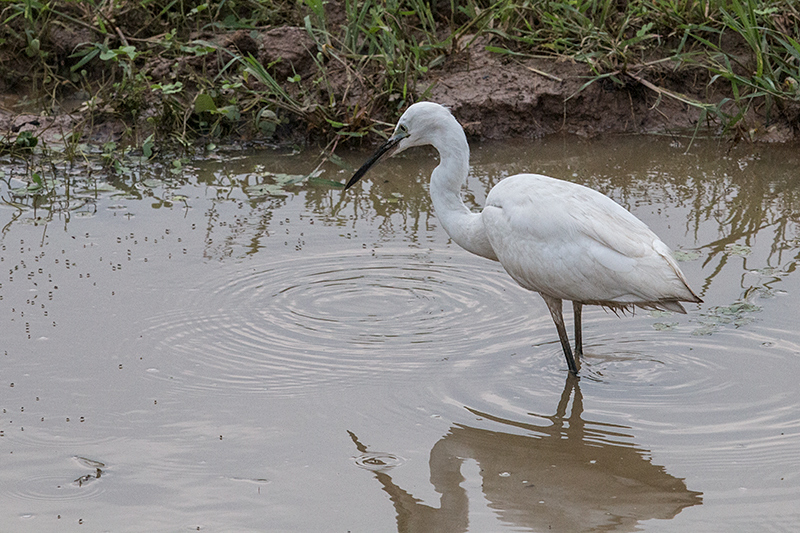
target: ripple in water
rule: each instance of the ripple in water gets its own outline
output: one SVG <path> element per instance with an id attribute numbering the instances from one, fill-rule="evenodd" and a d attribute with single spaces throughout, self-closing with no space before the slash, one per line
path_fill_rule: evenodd
<path id="1" fill-rule="evenodd" d="M 71 480 L 67 478 L 50 475 L 29 477 L 15 483 L 14 487 L 5 492 L 10 496 L 21 500 L 44 501 L 62 501 L 92 499 L 98 497 L 103 491 L 103 485 L 100 481 L 103 473 L 104 464 L 81 457 L 76 457 L 72 459 L 88 472 Z"/>
<path id="2" fill-rule="evenodd" d="M 67 433 L 70 429 L 65 430 L 63 426 L 50 426 L 46 428 L 38 428 L 32 425 L 27 425 L 24 431 L 17 431 L 12 434 L 7 432 L 5 434 L 16 442 L 21 444 L 47 448 L 70 449 L 84 447 L 90 445 L 113 445 L 122 441 L 121 437 L 110 435 L 98 435 L 97 431 L 79 433 L 76 429 L 73 433 Z"/>
<path id="3" fill-rule="evenodd" d="M 784 481 L 780 500 L 800 496 L 800 478 L 788 474 L 787 465 L 798 464 L 797 448 L 800 437 L 800 399 L 796 394 L 795 376 L 800 372 L 800 346 L 782 339 L 792 338 L 791 332 L 780 332 L 754 327 L 721 331 L 709 336 L 691 335 L 692 325 L 688 324 L 674 332 L 657 331 L 650 327 L 651 320 L 641 317 L 609 326 L 601 315 L 586 318 L 585 325 L 590 325 L 588 352 L 581 370 L 580 386 L 586 411 L 584 419 L 615 423 L 630 428 L 635 438 L 643 437 L 664 446 L 666 441 L 674 444 L 673 452 L 680 453 L 685 468 L 695 466 L 704 472 L 727 472 L 733 463 L 740 469 L 751 469 Z M 454 406 L 465 406 L 503 418 L 527 423 L 538 418 L 533 413 L 553 413 L 566 375 L 557 368 L 564 363 L 559 346 L 545 345 L 550 357 L 543 368 L 533 368 L 524 357 L 499 362 L 502 368 L 494 375 L 473 376 L 468 373 L 451 377 L 438 392 L 441 402 Z M 597 334 L 597 329 L 616 329 Z"/>
<path id="4" fill-rule="evenodd" d="M 297 393 L 305 387 L 326 383 L 356 384 L 380 374 L 411 375 L 451 357 L 466 354 L 477 359 L 488 351 L 502 350 L 519 343 L 529 346 L 529 341 L 518 333 L 530 327 L 525 313 L 511 313 L 508 309 L 530 303 L 530 297 L 513 284 L 494 262 L 475 261 L 464 253 L 451 257 L 437 252 L 421 253 L 404 249 L 371 255 L 366 252 L 309 256 L 253 268 L 219 272 L 199 287 L 179 293 L 178 309 L 155 318 L 143 336 L 145 343 L 153 343 L 156 363 L 147 374 L 158 379 L 169 379 L 186 389 L 219 388 L 283 394 Z"/>
<path id="5" fill-rule="evenodd" d="M 407 461 L 403 458 L 393 454 L 381 452 L 366 452 L 353 458 L 355 464 L 360 467 L 371 471 L 380 472 L 388 470 L 401 465 Z"/>
<path id="6" fill-rule="evenodd" d="M 55 476 L 30 477 L 20 483 L 12 490 L 7 491 L 9 496 L 24 500 L 37 500 L 58 501 L 90 499 L 98 497 L 102 492 L 100 483 L 79 483 L 75 481 L 61 479 Z"/>

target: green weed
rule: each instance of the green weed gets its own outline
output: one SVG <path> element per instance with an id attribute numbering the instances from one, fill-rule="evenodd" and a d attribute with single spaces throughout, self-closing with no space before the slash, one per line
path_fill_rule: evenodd
<path id="1" fill-rule="evenodd" d="M 391 121 L 411 102 L 424 98 L 430 89 L 433 71 L 455 53 L 491 38 L 485 49 L 516 61 L 532 56 L 557 57 L 588 65 L 590 74 L 582 87 L 606 80 L 620 86 L 635 82 L 665 98 L 672 98 L 699 109 L 704 120 L 719 122 L 727 132 L 748 131 L 747 113 L 757 107 L 768 119 L 797 108 L 800 101 L 800 12 L 794 0 L 494 0 L 432 2 L 425 0 L 236 0 L 130 0 L 77 2 L 66 0 L 0 0 L 0 41 L 6 51 L 0 69 L 4 78 L 21 80 L 53 110 L 62 94 L 79 91 L 89 94 L 83 110 L 89 115 L 83 126 L 90 129 L 97 118 L 109 112 L 131 123 L 133 144 L 154 132 L 161 143 L 173 139 L 188 147 L 194 137 L 219 137 L 244 127 L 259 135 L 274 135 L 286 122 L 303 121 L 310 133 L 335 140 L 360 137 L 385 127 L 373 117 Z M 223 37 L 243 31 L 257 47 L 259 31 L 277 25 L 301 26 L 311 38 L 314 73 L 275 79 L 273 65 L 262 65 L 253 50 L 243 51 L 225 43 Z M 669 64 L 673 69 L 690 68 L 703 71 L 718 100 L 695 99 L 647 79 L 651 69 Z M 149 131 L 138 132 L 139 118 L 146 112 Z M 152 77 L 160 61 L 162 77 Z"/>

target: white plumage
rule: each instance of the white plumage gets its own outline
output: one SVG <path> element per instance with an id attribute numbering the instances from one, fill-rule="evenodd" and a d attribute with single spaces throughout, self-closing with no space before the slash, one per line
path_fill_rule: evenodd
<path id="1" fill-rule="evenodd" d="M 563 323 L 562 300 L 572 300 L 575 316 L 575 355 L 582 355 L 581 308 L 584 304 L 599 305 L 617 310 L 635 306 L 686 313 L 680 302 L 702 302 L 691 289 L 667 246 L 642 222 L 607 196 L 587 187 L 537 174 L 519 174 L 504 179 L 491 190 L 482 213 L 472 213 L 461 200 L 461 189 L 469 173 L 469 148 L 463 129 L 445 107 L 428 101 L 410 106 L 400 119 L 391 138 L 355 173 L 345 187 L 353 186 L 377 161 L 410 147 L 431 144 L 439 151 L 440 162 L 431 175 L 430 193 L 436 213 L 446 231 L 455 242 L 470 252 L 499 262 L 513 279 L 524 288 L 540 293 L 547 304 L 557 328 L 567 363 L 573 374 L 579 371 Z"/>

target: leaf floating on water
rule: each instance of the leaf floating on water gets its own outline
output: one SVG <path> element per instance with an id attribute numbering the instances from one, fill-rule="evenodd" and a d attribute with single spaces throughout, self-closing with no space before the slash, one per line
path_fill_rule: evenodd
<path id="1" fill-rule="evenodd" d="M 651 326 L 657 331 L 666 331 L 673 330 L 680 324 L 677 322 L 673 322 L 671 323 L 655 323 Z"/>
<path id="2" fill-rule="evenodd" d="M 786 271 L 780 268 L 776 267 L 763 267 L 765 268 L 751 270 L 750 272 L 761 276 L 770 277 L 781 277 L 788 274 Z"/>
<path id="3" fill-rule="evenodd" d="M 692 250 L 673 250 L 673 255 L 676 260 L 680 262 L 692 261 L 698 259 L 701 255 L 700 251 Z"/>
<path id="4" fill-rule="evenodd" d="M 14 188 L 10 189 L 10 193 L 14 196 L 19 196 L 17 197 L 26 196 L 31 192 L 28 187 L 16 187 L 18 188 Z"/>
<path id="5" fill-rule="evenodd" d="M 691 333 L 694 335 L 710 335 L 718 328 L 725 325 L 732 325 L 737 328 L 750 323 L 754 320 L 750 315 L 755 312 L 759 312 L 763 309 L 757 305 L 745 300 L 740 300 L 728 306 L 718 306 L 711 309 L 705 314 L 701 320 L 702 326 Z"/>
<path id="6" fill-rule="evenodd" d="M 342 187 L 340 183 L 319 178 L 323 171 L 318 170 L 306 175 L 279 173 L 264 171 L 263 166 L 256 169 L 262 177 L 271 179 L 274 183 L 266 183 L 253 185 L 245 188 L 245 191 L 252 196 L 260 196 L 273 195 L 282 196 L 288 194 L 287 188 L 301 183 L 307 181 L 310 183 L 323 184 L 331 186 Z"/>
<path id="7" fill-rule="evenodd" d="M 713 334 L 713 332 L 716 328 L 716 326 L 712 324 L 708 324 L 703 326 L 692 331 L 692 335 L 697 336 L 709 336 Z"/>
<path id="8" fill-rule="evenodd" d="M 724 315 L 737 315 L 749 312 L 757 312 L 761 311 L 761 307 L 746 301 L 740 301 L 728 306 L 723 306 L 714 308 L 714 311 Z"/>
<path id="9" fill-rule="evenodd" d="M 283 185 L 293 185 L 303 181 L 308 177 L 305 175 L 297 175 L 281 173 L 271 173 L 267 174 L 278 184 Z"/>
<path id="10" fill-rule="evenodd" d="M 337 188 L 344 188 L 344 183 L 324 178 L 312 177 L 308 179 L 309 184 L 327 186 Z"/>
<path id="11" fill-rule="evenodd" d="M 38 174 L 34 173 L 32 177 L 32 182 L 25 186 L 12 188 L 10 191 L 14 196 L 20 197 L 40 195 L 52 191 L 59 183 L 55 180 L 49 178 L 43 179 Z"/>
<path id="12" fill-rule="evenodd" d="M 766 287 L 759 287 L 756 292 L 759 298 L 764 299 L 772 299 L 780 295 L 784 295 L 788 293 L 783 290 Z"/>
<path id="13" fill-rule="evenodd" d="M 727 253 L 744 257 L 749 255 L 753 252 L 750 246 L 739 244 L 729 244 L 724 247 Z"/>

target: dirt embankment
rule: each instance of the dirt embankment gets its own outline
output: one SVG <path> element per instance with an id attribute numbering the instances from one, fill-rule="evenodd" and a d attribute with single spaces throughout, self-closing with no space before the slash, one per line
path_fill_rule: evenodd
<path id="1" fill-rule="evenodd" d="M 716 103 L 729 95 L 718 93 L 718 85 L 711 84 L 705 71 L 663 61 L 654 66 L 631 67 L 611 77 L 596 79 L 585 64 L 555 59 L 510 57 L 487 51 L 484 37 L 455 53 L 417 82 L 417 92 L 430 88 L 425 98 L 449 106 L 471 136 L 483 138 L 538 137 L 554 133 L 570 133 L 589 137 L 609 133 L 647 133 L 694 130 L 700 121 L 706 120 L 698 106 L 686 102 Z M 318 73 L 318 48 L 303 28 L 287 26 L 254 33 L 241 31 L 225 35 L 201 36 L 242 55 L 251 54 L 270 69 L 276 81 L 298 75 L 303 83 L 312 83 Z M 82 124 L 81 133 L 92 141 L 120 140 L 124 131 L 137 127 L 147 130 L 146 119 L 156 111 L 140 113 L 140 124 L 127 124 L 112 112 L 95 109 L 81 102 L 81 94 L 73 95 L 78 103 L 50 116 L 9 111 L 0 97 L 0 141 L 9 142 L 20 132 L 30 130 L 46 139 L 55 140 L 72 132 L 77 124 Z M 752 106 L 736 134 L 752 141 L 789 142 L 797 139 L 800 109 L 784 110 L 768 119 L 759 106 Z M 219 72 L 230 58 L 217 54 L 177 61 L 151 57 L 140 69 L 154 83 L 165 83 L 187 78 L 188 73 L 202 71 L 207 76 Z M 370 96 L 368 86 L 330 60 L 327 79 L 333 94 L 344 103 L 368 110 Z M 86 35 L 64 32 L 59 38 L 65 55 Z M 290 120 L 292 131 L 278 129 L 277 135 L 297 139 L 304 129 L 302 121 Z M 229 134 L 247 138 L 259 135 L 234 129 Z M 86 128 L 87 113 L 92 113 L 92 128 Z M 390 116 L 375 116 L 379 120 L 392 121 Z M 286 82 L 288 92 L 294 90 L 291 83 Z M 710 121 L 699 125 L 715 127 Z"/>
<path id="2" fill-rule="evenodd" d="M 451 56 L 417 83 L 418 92 L 431 87 L 426 99 L 449 106 L 471 136 L 482 138 L 538 137 L 555 133 L 567 133 L 590 137 L 611 133 L 637 133 L 692 132 L 698 127 L 714 130 L 716 126 L 709 117 L 704 117 L 700 107 L 686 102 L 713 104 L 731 96 L 711 85 L 707 70 L 664 62 L 616 73 L 613 82 L 610 76 L 590 83 L 595 77 L 588 65 L 566 60 L 539 58 L 512 58 L 487 51 L 488 40 L 480 37 L 468 47 Z M 753 106 L 739 125 L 740 130 L 732 133 L 754 141 L 785 142 L 795 140 L 800 131 L 800 104 L 769 119 L 763 114 L 763 107 Z M 305 50 L 311 49 L 312 42 L 298 28 L 262 35 L 266 59 L 283 58 L 285 68 L 291 65 L 299 72 L 308 72 L 310 57 Z M 288 49 L 280 43 L 288 30 L 304 46 Z M 268 50 L 282 50 L 278 54 Z M 359 92 L 354 91 L 353 101 Z"/>

